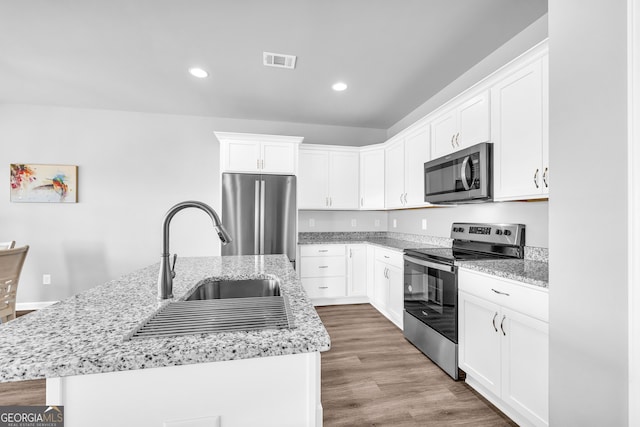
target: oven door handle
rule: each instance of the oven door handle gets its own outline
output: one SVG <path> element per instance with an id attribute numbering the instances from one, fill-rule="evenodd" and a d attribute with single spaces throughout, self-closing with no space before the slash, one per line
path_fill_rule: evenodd
<path id="1" fill-rule="evenodd" d="M 424 260 L 406 255 L 404 255 L 404 259 L 412 263 L 431 268 L 447 272 L 454 273 L 456 267 L 436 263 Z"/>

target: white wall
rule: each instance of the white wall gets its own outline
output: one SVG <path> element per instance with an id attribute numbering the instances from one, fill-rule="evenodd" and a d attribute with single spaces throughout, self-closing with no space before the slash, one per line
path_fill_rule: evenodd
<path id="1" fill-rule="evenodd" d="M 161 227 L 164 214 L 174 203 L 189 199 L 201 200 L 219 209 L 219 146 L 213 131 L 224 131 L 267 133 L 303 136 L 316 143 L 357 142 L 377 142 L 378 136 L 383 139 L 385 132 L 352 128 L 272 122 L 76 109 L 40 106 L 0 105 L 0 167 L 6 168 L 5 196 L 0 199 L 0 241 L 11 240 L 31 246 L 20 282 L 18 303 L 59 300 L 141 267 L 157 262 L 161 251 Z M 79 166 L 79 204 L 29 204 L 9 202 L 8 168 L 10 163 L 74 164 Z M 177 215 L 172 223 L 171 250 L 181 255 L 219 255 L 219 244 L 206 214 L 189 209 Z M 44 273 L 52 275 L 52 285 L 41 285 Z"/>
<path id="2" fill-rule="evenodd" d="M 451 233 L 451 226 L 453 222 L 513 223 L 521 223 L 526 225 L 526 246 L 548 247 L 548 202 L 542 201 L 540 202 L 511 202 L 475 204 L 446 207 L 389 211 L 388 217 L 388 231 L 393 232 L 421 234 L 449 238 Z M 422 230 L 422 219 L 427 219 L 427 230 Z M 392 226 L 394 218 L 396 222 L 396 227 Z"/>
<path id="3" fill-rule="evenodd" d="M 552 180 L 549 208 L 550 252 L 550 424 L 556 426 L 628 426 L 628 330 L 627 189 L 627 11 L 627 2 L 623 0 L 610 1 L 550 0 L 549 4 L 550 76 L 550 168 Z"/>
<path id="4" fill-rule="evenodd" d="M 354 232 L 373 231 L 380 232 L 387 231 L 387 211 L 299 211 L 298 232 Z M 313 227 L 309 224 L 311 219 L 315 224 Z M 352 227 L 352 220 L 355 220 L 356 225 Z"/>

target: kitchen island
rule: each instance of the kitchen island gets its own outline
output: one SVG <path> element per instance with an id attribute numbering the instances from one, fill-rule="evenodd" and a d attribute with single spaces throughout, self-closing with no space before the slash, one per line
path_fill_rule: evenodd
<path id="1" fill-rule="evenodd" d="M 288 298 L 295 328 L 190 335 L 160 338 L 126 339 L 129 334 L 169 301 L 158 303 L 156 284 L 159 268 L 156 264 L 96 287 L 42 310 L 20 318 L 0 328 L 0 382 L 47 378 L 47 404 L 64 405 L 66 427 L 88 425 L 97 426 L 127 425 L 146 426 L 234 426 L 238 425 L 313 426 L 322 425 L 322 408 L 320 402 L 320 352 L 330 349 L 329 336 L 301 286 L 286 256 L 282 255 L 178 258 L 174 283 L 174 300 L 180 300 L 203 279 L 212 277 L 231 279 L 278 277 L 281 293 Z"/>

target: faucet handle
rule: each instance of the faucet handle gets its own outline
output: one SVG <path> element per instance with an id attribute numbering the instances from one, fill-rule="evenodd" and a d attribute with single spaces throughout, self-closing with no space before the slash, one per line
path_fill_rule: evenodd
<path id="1" fill-rule="evenodd" d="M 173 259 L 171 270 L 171 274 L 172 278 L 175 278 L 175 266 L 178 255 L 176 254 L 174 254 Z"/>

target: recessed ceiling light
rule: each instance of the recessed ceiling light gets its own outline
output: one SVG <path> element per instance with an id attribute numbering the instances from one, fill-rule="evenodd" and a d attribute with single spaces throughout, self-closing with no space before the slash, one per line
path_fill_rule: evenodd
<path id="1" fill-rule="evenodd" d="M 332 89 L 335 91 L 343 91 L 347 89 L 347 85 L 345 83 L 341 82 L 338 82 L 332 85 Z"/>
<path id="2" fill-rule="evenodd" d="M 189 69 L 189 73 L 195 77 L 200 78 L 204 78 L 208 77 L 208 72 L 200 68 L 194 67 Z"/>

